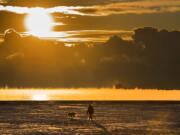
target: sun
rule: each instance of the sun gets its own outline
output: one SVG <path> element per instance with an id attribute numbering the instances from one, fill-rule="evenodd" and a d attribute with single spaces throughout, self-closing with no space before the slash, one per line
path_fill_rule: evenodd
<path id="1" fill-rule="evenodd" d="M 53 27 L 54 21 L 51 15 L 47 13 L 43 12 L 38 13 L 32 12 L 34 13 L 29 13 L 26 18 L 25 21 L 25 25 L 28 31 L 28 33 L 32 34 L 32 35 L 40 37 L 44 37 L 44 36 L 48 35 L 49 32 L 51 32 Z"/>

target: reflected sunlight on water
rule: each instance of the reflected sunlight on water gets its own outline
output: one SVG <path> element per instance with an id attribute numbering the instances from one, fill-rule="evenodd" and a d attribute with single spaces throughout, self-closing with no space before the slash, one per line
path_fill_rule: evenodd
<path id="1" fill-rule="evenodd" d="M 49 100 L 49 96 L 46 94 L 42 93 L 38 93 L 33 95 L 32 96 L 32 100 L 37 101 L 44 101 Z"/>
<path id="2" fill-rule="evenodd" d="M 46 100 L 180 100 L 180 91 L 178 90 L 167 90 L 169 91 L 163 90 L 144 90 L 138 89 L 132 90 L 128 90 L 108 89 L 107 88 L 101 89 L 92 89 L 88 88 L 90 89 L 1 89 L 0 100 L 41 100 L 39 101 Z"/>

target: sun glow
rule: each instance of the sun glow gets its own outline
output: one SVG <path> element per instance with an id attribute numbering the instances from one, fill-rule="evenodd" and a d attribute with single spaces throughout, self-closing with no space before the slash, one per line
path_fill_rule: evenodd
<path id="1" fill-rule="evenodd" d="M 29 33 L 35 36 L 42 37 L 46 36 L 47 35 L 51 32 L 54 25 L 54 21 L 51 15 L 47 13 L 43 12 L 37 13 L 38 12 L 34 12 L 29 14 L 28 14 L 25 20 L 25 25 L 28 31 L 28 33 Z"/>
<path id="2" fill-rule="evenodd" d="M 32 96 L 32 100 L 37 101 L 44 101 L 48 100 L 48 96 L 45 94 L 36 94 Z"/>

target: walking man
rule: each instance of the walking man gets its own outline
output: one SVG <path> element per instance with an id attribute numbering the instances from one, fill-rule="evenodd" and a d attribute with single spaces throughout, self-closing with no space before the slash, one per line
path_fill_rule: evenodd
<path id="1" fill-rule="evenodd" d="M 90 120 L 93 120 L 94 109 L 92 105 L 90 104 L 89 104 L 87 112 L 88 116 L 89 121 Z"/>

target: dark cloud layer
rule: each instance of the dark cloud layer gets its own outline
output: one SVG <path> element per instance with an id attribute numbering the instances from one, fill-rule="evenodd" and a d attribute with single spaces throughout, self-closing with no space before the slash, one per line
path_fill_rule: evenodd
<path id="1" fill-rule="evenodd" d="M 14 1 L 1 1 L 0 10 L 0 37 L 5 40 L 0 45 L 0 86 L 21 87 L 104 87 L 116 84 L 126 87 L 131 87 L 175 89 L 180 89 L 180 57 L 179 53 L 180 47 L 180 32 L 171 30 L 179 30 L 180 26 L 180 0 L 88 0 L 36 0 L 34 1 L 16 0 Z M 80 42 L 85 41 L 85 43 L 80 43 L 76 46 L 68 47 L 63 43 L 45 39 L 39 39 L 35 37 L 19 35 L 26 31 L 24 24 L 24 20 L 26 15 L 33 12 L 44 12 L 52 14 L 57 24 L 63 22 L 63 26 L 58 25 L 54 27 L 54 35 L 66 32 L 72 40 L 76 38 Z M 110 38 L 106 43 L 100 44 L 90 44 L 86 41 L 98 41 L 111 35 L 118 35 Z M 132 36 L 133 41 L 127 41 L 117 37 L 124 35 Z M 58 35 L 53 38 L 60 41 L 66 40 L 65 37 L 61 38 Z M 13 28 L 21 33 L 18 33 L 13 29 L 6 31 L 4 35 L 1 34 L 8 28 Z M 165 30 L 159 30 L 152 27 L 160 28 Z M 138 29 L 144 26 L 153 26 Z M 138 28 L 134 31 L 131 30 Z"/>
<path id="2" fill-rule="evenodd" d="M 3 0 L 4 5 L 22 6 L 34 7 L 35 6 L 49 7 L 60 6 L 86 6 L 99 5 L 113 3 L 122 2 L 126 2 L 131 1 L 129 2 L 137 1 L 141 1 L 139 0 L 87 0 L 89 1 L 85 0 L 35 0 L 31 1 L 23 0 L 12 0 L 14 1 Z"/>
<path id="3" fill-rule="evenodd" d="M 180 57 L 179 53 L 180 47 L 180 31 L 174 31 L 160 30 L 149 27 L 136 29 L 134 32 L 133 41 L 126 41 L 117 36 L 111 37 L 106 43 L 99 45 L 91 45 L 87 44 L 70 47 L 63 46 L 63 43 L 43 40 L 33 37 L 21 37 L 18 33 L 13 30 L 6 31 L 4 36 L 5 40 L 0 46 L 0 74 L 1 72 L 0 81 L 0 86 L 21 87 L 103 87 L 110 86 L 117 84 L 127 88 L 132 88 L 136 87 L 145 88 L 180 89 L 180 74 L 179 70 L 180 66 Z"/>
<path id="4" fill-rule="evenodd" d="M 114 0 L 96 1 L 88 1 L 76 0 L 78 1 L 72 0 L 74 1 L 66 1 L 66 4 L 71 4 L 69 5 L 64 5 L 62 1 L 55 2 L 54 5 L 50 6 L 50 5 L 54 2 L 42 1 L 44 2 L 36 2 L 36 0 L 34 5 L 32 1 L 30 2 L 23 2 L 23 5 L 19 3 L 21 3 L 21 1 L 15 2 L 17 1 L 11 3 L 11 2 L 7 3 L 8 6 L 4 6 L 6 5 L 0 7 L 0 10 L 4 10 L 12 12 L 21 13 L 29 13 L 36 9 L 37 12 L 37 8 L 38 6 L 39 7 L 41 11 L 45 11 L 49 13 L 57 13 L 72 14 L 86 16 L 107 16 L 115 14 L 145 14 L 166 13 L 173 13 L 180 12 L 180 1 L 178 0 L 144 0 L 130 1 Z M 35 9 L 32 8 L 36 7 Z M 47 5 L 46 6 L 42 6 L 45 5 Z M 47 6 L 51 7 L 45 7 Z"/>

